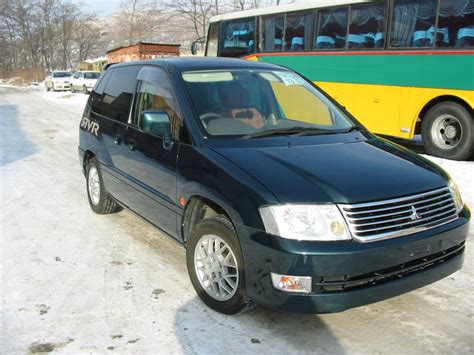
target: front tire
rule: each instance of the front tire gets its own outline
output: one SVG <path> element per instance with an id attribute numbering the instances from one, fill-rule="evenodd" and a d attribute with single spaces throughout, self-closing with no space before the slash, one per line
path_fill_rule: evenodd
<path id="1" fill-rule="evenodd" d="M 91 158 L 88 162 L 87 166 L 86 177 L 86 184 L 89 203 L 91 208 L 95 213 L 100 214 L 108 214 L 112 213 L 117 212 L 121 209 L 119 205 L 109 196 L 105 189 L 98 161 L 94 158 Z"/>
<path id="2" fill-rule="evenodd" d="M 443 102 L 437 104 L 430 109 L 425 116 L 422 123 L 421 132 L 424 146 L 428 154 L 444 158 L 456 160 L 464 160 L 473 155 L 474 147 L 474 126 L 472 113 L 469 113 L 462 105 L 452 102 Z"/>
<path id="3" fill-rule="evenodd" d="M 221 313 L 228 314 L 240 313 L 253 308 L 253 302 L 247 298 L 245 290 L 245 266 L 236 232 L 230 220 L 221 214 L 201 221 L 194 227 L 187 242 L 186 257 L 189 276 L 196 292 L 203 302 L 211 308 Z"/>
<path id="4" fill-rule="evenodd" d="M 83 89 L 83 93 L 86 95 L 88 95 L 88 91 L 86 86 L 84 84 Z"/>

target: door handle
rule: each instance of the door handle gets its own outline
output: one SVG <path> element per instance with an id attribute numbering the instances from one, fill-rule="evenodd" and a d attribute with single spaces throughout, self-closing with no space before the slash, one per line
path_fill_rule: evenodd
<path id="1" fill-rule="evenodd" d="M 134 151 L 136 147 L 136 141 L 132 140 L 129 140 L 127 143 L 128 146 L 131 151 Z"/>
<path id="2" fill-rule="evenodd" d="M 114 144 L 119 145 L 121 145 L 122 139 L 123 138 L 119 135 L 116 135 L 114 140 Z"/>

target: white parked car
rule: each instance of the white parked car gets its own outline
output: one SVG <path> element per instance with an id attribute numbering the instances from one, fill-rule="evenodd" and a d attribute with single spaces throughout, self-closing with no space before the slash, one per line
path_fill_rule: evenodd
<path id="1" fill-rule="evenodd" d="M 71 91 L 74 92 L 77 90 L 83 91 L 84 94 L 88 94 L 91 91 L 97 80 L 100 76 L 100 72 L 92 71 L 79 71 L 74 74 L 71 79 Z"/>
<path id="2" fill-rule="evenodd" d="M 53 71 L 52 74 L 47 77 L 45 81 L 45 86 L 47 91 L 54 90 L 52 91 L 65 90 L 69 90 L 70 88 L 70 81 L 72 73 L 67 71 Z"/>

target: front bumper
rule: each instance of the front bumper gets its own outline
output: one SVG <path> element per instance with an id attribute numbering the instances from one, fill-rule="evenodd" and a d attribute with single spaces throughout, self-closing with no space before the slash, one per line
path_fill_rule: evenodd
<path id="1" fill-rule="evenodd" d="M 249 228 L 245 229 L 247 238 L 240 238 L 246 267 L 246 288 L 248 296 L 258 303 L 274 309 L 300 313 L 332 313 L 376 302 L 399 295 L 430 284 L 453 273 L 462 267 L 464 255 L 464 243 L 467 237 L 470 214 L 467 208 L 462 211 L 460 218 L 452 223 L 408 236 L 368 243 L 362 243 L 354 241 L 334 242 L 312 242 L 288 240 L 269 235 L 264 232 Z M 270 272 L 286 275 L 305 276 L 312 276 L 312 293 L 306 294 L 289 293 L 275 289 L 271 283 Z"/>

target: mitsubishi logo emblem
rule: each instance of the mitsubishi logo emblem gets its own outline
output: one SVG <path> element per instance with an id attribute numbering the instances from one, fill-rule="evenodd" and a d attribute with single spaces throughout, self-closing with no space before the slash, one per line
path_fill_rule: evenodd
<path id="1" fill-rule="evenodd" d="M 412 212 L 410 216 L 411 220 L 413 221 L 418 220 L 422 218 L 423 217 L 419 214 L 418 213 L 415 207 L 413 206 L 411 206 L 411 212 Z"/>

